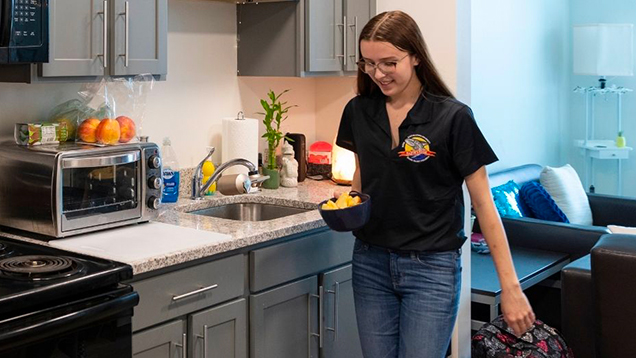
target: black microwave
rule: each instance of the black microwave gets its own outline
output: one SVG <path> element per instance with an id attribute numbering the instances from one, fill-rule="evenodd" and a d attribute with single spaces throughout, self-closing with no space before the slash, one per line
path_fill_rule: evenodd
<path id="1" fill-rule="evenodd" d="M 44 62 L 48 62 L 49 53 L 48 8 L 48 0 L 0 0 L 0 64 L 39 63 Z"/>

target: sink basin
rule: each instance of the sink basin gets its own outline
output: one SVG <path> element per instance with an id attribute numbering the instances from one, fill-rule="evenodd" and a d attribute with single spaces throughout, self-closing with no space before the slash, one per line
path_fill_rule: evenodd
<path id="1" fill-rule="evenodd" d="M 233 203 L 224 205 L 197 210 L 189 212 L 191 214 L 228 219 L 242 221 L 263 221 L 270 220 L 292 215 L 311 211 L 311 209 L 307 209 L 262 203 Z"/>

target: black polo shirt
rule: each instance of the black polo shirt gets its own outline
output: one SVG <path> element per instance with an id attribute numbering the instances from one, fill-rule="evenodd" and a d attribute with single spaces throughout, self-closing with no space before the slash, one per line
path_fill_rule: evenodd
<path id="1" fill-rule="evenodd" d="M 357 96 L 348 103 L 343 112 L 337 139 L 337 145 L 357 153 L 360 162 L 361 190 L 372 197 L 371 219 L 364 228 L 353 233 L 356 237 L 370 244 L 402 251 L 446 251 L 460 248 L 466 238 L 463 228 L 464 205 L 461 186 L 464 178 L 483 166 L 499 160 L 479 129 L 468 106 L 454 99 L 421 95 L 399 128 L 399 145 L 391 149 L 392 142 L 385 96 L 381 94 L 373 97 Z"/>

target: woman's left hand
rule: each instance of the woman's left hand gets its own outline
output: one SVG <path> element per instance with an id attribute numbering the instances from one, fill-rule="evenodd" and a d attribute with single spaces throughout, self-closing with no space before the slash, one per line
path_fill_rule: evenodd
<path id="1" fill-rule="evenodd" d="M 527 298 L 519 286 L 509 289 L 503 289 L 501 296 L 501 309 L 505 320 L 508 325 L 518 337 L 520 337 L 531 328 L 536 318 Z"/>

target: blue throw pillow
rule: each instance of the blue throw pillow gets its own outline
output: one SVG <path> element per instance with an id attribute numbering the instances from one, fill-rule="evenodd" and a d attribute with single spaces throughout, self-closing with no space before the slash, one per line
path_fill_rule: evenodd
<path id="1" fill-rule="evenodd" d="M 543 220 L 568 223 L 570 222 L 567 217 L 557 205 L 548 193 L 538 181 L 532 181 L 523 185 L 520 190 L 520 196 L 522 200 L 532 212 L 535 218 Z"/>
<path id="2" fill-rule="evenodd" d="M 528 211 L 523 209 L 519 195 L 519 186 L 513 181 L 511 180 L 504 184 L 493 188 L 491 190 L 496 207 L 501 217 L 526 217 Z"/>

